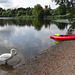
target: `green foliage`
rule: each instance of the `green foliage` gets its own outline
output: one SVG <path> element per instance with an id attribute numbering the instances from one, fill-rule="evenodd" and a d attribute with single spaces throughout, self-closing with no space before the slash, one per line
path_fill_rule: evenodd
<path id="1" fill-rule="evenodd" d="M 67 13 L 70 13 L 75 14 L 75 1 L 73 0 L 51 0 L 56 2 L 56 4 L 63 5 L 65 5 L 67 7 L 67 11 L 66 9 Z"/>
<path id="2" fill-rule="evenodd" d="M 44 10 L 44 16 L 46 16 L 50 15 L 50 11 L 48 10 Z"/>
<path id="3" fill-rule="evenodd" d="M 43 24 L 43 20 L 41 19 L 39 19 L 35 18 L 32 23 L 32 25 L 36 28 L 34 29 L 40 30 L 42 28 Z"/>
<path id="4" fill-rule="evenodd" d="M 42 18 L 44 15 L 44 11 L 41 5 L 40 4 L 36 4 L 38 5 L 35 5 L 32 13 L 35 17 Z"/>
<path id="5" fill-rule="evenodd" d="M 57 27 L 62 30 L 64 30 L 68 25 L 69 24 L 65 23 L 56 22 Z"/>
<path id="6" fill-rule="evenodd" d="M 32 15 L 32 8 L 28 7 L 30 8 L 25 8 L 27 9 L 23 8 L 11 9 L 3 10 L 1 7 L 0 10 L 0 17 L 16 17 L 28 15 Z"/>
<path id="7" fill-rule="evenodd" d="M 58 14 L 59 15 L 65 15 L 66 13 L 66 6 L 65 5 L 61 5 L 57 8 Z"/>
<path id="8" fill-rule="evenodd" d="M 3 9 L 1 7 L 0 10 L 0 16 L 2 16 Z"/>
<path id="9" fill-rule="evenodd" d="M 31 18 L 32 17 L 32 18 L 35 18 L 36 17 L 36 18 L 43 18 L 44 17 L 44 18 L 47 18 L 49 15 L 51 17 L 54 18 L 54 17 L 57 17 L 58 18 L 58 16 L 57 15 L 66 15 L 67 16 L 67 18 L 70 18 L 70 17 L 75 17 L 75 16 L 73 16 L 75 14 L 75 6 L 72 7 L 70 7 L 70 2 L 65 6 L 64 2 L 63 4 L 60 4 L 60 6 L 57 8 L 56 9 L 53 9 L 53 10 L 50 8 L 50 5 L 49 8 L 43 8 L 40 4 L 35 5 L 34 8 L 27 7 L 27 8 L 22 8 L 22 7 L 21 8 L 17 8 L 17 9 L 7 9 L 7 10 L 4 10 L 4 9 L 0 8 L 0 17 L 19 17 L 19 18 Z M 59 17 L 62 17 L 62 16 L 59 16 Z M 59 0 L 58 0 L 59 1 Z M 61 1 L 61 0 L 60 1 Z"/>
<path id="10" fill-rule="evenodd" d="M 72 14 L 75 15 L 75 6 L 73 7 L 72 8 Z"/>
<path id="11" fill-rule="evenodd" d="M 75 3 L 74 4 L 74 0 L 51 0 L 56 2 L 56 4 L 69 6 L 69 7 L 72 6 L 73 7 Z"/>
<path id="12" fill-rule="evenodd" d="M 55 16 L 53 15 L 58 15 L 58 11 L 59 10 L 55 9 L 51 11 L 52 15 Z"/>

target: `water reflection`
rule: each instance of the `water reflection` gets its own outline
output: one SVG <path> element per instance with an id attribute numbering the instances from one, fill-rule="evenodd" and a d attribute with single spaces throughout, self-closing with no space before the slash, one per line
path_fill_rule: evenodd
<path id="1" fill-rule="evenodd" d="M 13 47 L 20 47 L 20 46 L 23 48 L 19 48 L 23 50 L 23 51 L 26 50 L 28 54 L 30 52 L 30 48 L 31 50 L 32 48 L 31 53 L 33 49 L 35 55 L 35 53 L 37 54 L 40 52 L 35 51 L 35 47 L 37 51 L 38 47 L 39 47 L 39 49 L 43 47 L 44 46 L 46 47 L 48 45 L 48 47 L 50 43 L 48 41 L 48 44 L 47 44 L 47 40 L 51 40 L 49 38 L 50 35 L 54 35 L 56 32 L 60 34 L 64 34 L 68 33 L 66 34 L 72 34 L 73 32 L 74 27 L 75 29 L 75 25 L 74 25 L 75 23 L 69 24 L 67 23 L 63 23 L 63 19 L 60 23 L 59 19 L 56 23 L 56 20 L 55 22 L 50 20 L 49 21 L 47 20 L 33 19 L 27 20 L 29 19 L 0 19 L 0 45 L 8 46 Z M 64 21 L 66 22 L 66 20 Z M 72 32 L 71 30 L 72 28 Z"/>
<path id="2" fill-rule="evenodd" d="M 75 34 L 75 22 L 73 22 L 69 28 L 67 32 L 67 34 Z"/>
<path id="3" fill-rule="evenodd" d="M 0 75 L 7 75 L 7 73 L 15 69 L 13 67 L 12 65 L 7 65 L 3 64 L 1 65 L 0 66 Z"/>
<path id="4" fill-rule="evenodd" d="M 16 64 L 20 64 L 18 65 L 17 66 L 18 66 L 23 64 L 27 62 L 26 61 L 31 59 L 32 58 L 33 58 L 41 53 L 42 53 L 42 51 L 49 48 L 50 46 L 55 44 L 54 41 L 55 40 L 50 39 L 50 36 L 56 34 L 54 33 L 59 33 L 60 35 L 63 34 L 68 34 L 70 28 L 75 29 L 75 27 L 73 23 L 71 25 L 70 23 L 56 22 L 49 20 L 32 19 L 29 20 L 27 19 L 0 19 L 0 54 L 4 53 L 9 52 L 10 49 L 12 48 L 16 48 L 18 50 L 18 54 L 16 58 L 15 56 L 15 59 L 10 60 L 7 67 L 9 67 L 9 66 L 10 65 L 14 64 L 16 68 Z M 73 33 L 72 31 L 71 35 Z M 12 67 L 12 69 L 14 66 L 13 67 L 11 66 L 10 67 Z"/>
<path id="5" fill-rule="evenodd" d="M 57 22 L 55 23 L 60 30 L 64 30 L 68 25 L 67 23 L 63 23 Z"/>
<path id="6" fill-rule="evenodd" d="M 0 69 L 4 71 L 10 71 L 14 70 L 13 66 L 12 65 L 8 65 L 7 63 L 7 65 L 3 64 L 1 66 L 0 64 Z"/>
<path id="7" fill-rule="evenodd" d="M 29 19 L 0 19 L 0 26 L 4 26 L 8 24 L 8 25 L 11 25 L 12 26 L 12 25 L 16 25 L 16 26 L 26 26 L 27 25 L 27 26 L 34 26 L 36 30 L 37 29 L 37 30 L 41 30 L 42 26 L 45 25 L 45 27 L 50 26 L 52 22 L 51 20 L 40 20 L 40 19 L 37 19 L 35 18 L 35 19 L 30 19 L 30 20 Z M 72 23 L 69 22 L 69 20 L 66 19 L 66 20 L 56 20 L 55 21 L 53 20 L 53 23 L 55 23 L 57 27 L 60 29 L 65 29 L 65 27 L 67 27 L 69 23 L 73 26 L 73 24 L 75 24 L 75 22 Z M 72 28 L 75 28 L 75 27 L 72 27 Z M 68 21 L 68 22 L 67 22 Z"/>

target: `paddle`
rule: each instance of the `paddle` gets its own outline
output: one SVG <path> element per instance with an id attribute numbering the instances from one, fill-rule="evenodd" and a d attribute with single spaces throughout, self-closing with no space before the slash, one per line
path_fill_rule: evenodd
<path id="1" fill-rule="evenodd" d="M 56 41 L 55 40 L 55 44 L 58 44 L 60 42 Z"/>
<path id="2" fill-rule="evenodd" d="M 59 34 L 57 33 L 55 33 L 55 36 L 59 36 Z"/>

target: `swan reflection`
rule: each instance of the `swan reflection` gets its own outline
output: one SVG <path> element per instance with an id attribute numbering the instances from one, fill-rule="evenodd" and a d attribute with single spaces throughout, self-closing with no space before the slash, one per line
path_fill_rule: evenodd
<path id="1" fill-rule="evenodd" d="M 14 70 L 14 67 L 12 65 L 6 64 L 1 64 L 0 67 L 1 70 L 6 71 L 10 71 Z"/>

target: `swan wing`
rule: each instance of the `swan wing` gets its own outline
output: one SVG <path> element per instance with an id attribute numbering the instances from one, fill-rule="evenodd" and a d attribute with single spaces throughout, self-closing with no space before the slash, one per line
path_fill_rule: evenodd
<path id="1" fill-rule="evenodd" d="M 1 55 L 0 56 L 0 60 L 2 61 L 10 59 L 12 56 L 10 53 L 5 53 Z"/>

